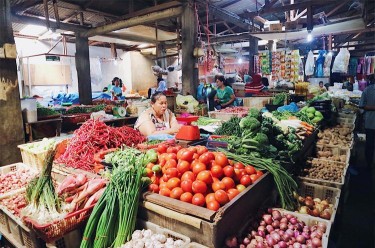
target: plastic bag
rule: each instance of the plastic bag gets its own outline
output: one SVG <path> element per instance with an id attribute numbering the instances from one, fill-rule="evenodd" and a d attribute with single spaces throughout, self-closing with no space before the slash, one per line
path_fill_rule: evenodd
<path id="1" fill-rule="evenodd" d="M 329 53 L 325 55 L 325 57 L 323 71 L 325 77 L 329 77 L 330 75 L 330 71 L 332 60 L 332 53 Z"/>
<path id="2" fill-rule="evenodd" d="M 169 134 L 154 134 L 147 136 L 148 141 L 155 140 L 167 140 L 174 139 L 174 136 Z"/>
<path id="3" fill-rule="evenodd" d="M 194 109 L 199 105 L 199 102 L 191 95 L 184 96 L 179 94 L 176 98 L 176 105 L 180 107 L 188 109 L 188 112 L 193 113 L 194 113 Z"/>
<path id="4" fill-rule="evenodd" d="M 307 60 L 306 61 L 305 70 L 305 74 L 306 76 L 310 76 L 314 74 L 314 56 L 312 51 L 311 50 L 308 54 Z"/>
<path id="5" fill-rule="evenodd" d="M 293 112 L 298 112 L 299 109 L 297 105 L 295 105 L 297 104 L 293 102 L 288 105 L 285 105 L 277 108 L 278 113 L 279 112 L 283 112 L 287 111 L 291 112 L 295 113 Z"/>
<path id="6" fill-rule="evenodd" d="M 337 73 L 347 73 L 348 66 L 350 57 L 350 55 L 349 51 L 345 48 L 341 48 L 340 51 L 336 57 L 332 68 L 332 72 Z"/>

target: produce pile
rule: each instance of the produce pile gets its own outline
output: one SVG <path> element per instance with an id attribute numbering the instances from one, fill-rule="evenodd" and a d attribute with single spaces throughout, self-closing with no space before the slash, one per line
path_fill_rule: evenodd
<path id="1" fill-rule="evenodd" d="M 19 168 L 18 170 L 7 173 L 0 176 L 0 197 L 2 193 L 3 194 L 8 193 L 12 191 L 20 189 L 26 186 L 32 179 L 36 177 L 37 173 L 34 171 L 27 168 Z"/>
<path id="2" fill-rule="evenodd" d="M 146 167 L 146 173 L 150 177 L 152 184 L 149 185 L 149 190 L 155 193 L 206 208 L 216 211 L 231 200 L 247 187 L 255 182 L 263 173 L 249 164 L 235 163 L 229 160 L 226 155 L 220 152 L 209 152 L 205 146 L 196 146 L 187 148 L 175 147 L 168 147 L 160 145 L 157 149 L 158 153 L 156 161 L 148 163 Z"/>
<path id="3" fill-rule="evenodd" d="M 43 138 L 42 140 L 38 142 L 34 142 L 25 144 L 22 145 L 23 148 L 31 152 L 32 153 L 38 153 L 45 152 L 52 148 L 56 143 L 56 142 L 53 138 L 49 139 L 47 138 Z"/>
<path id="4" fill-rule="evenodd" d="M 132 239 L 128 242 L 120 247 L 121 248 L 151 248 L 156 247 L 175 248 L 182 247 L 186 245 L 184 241 L 179 239 L 175 240 L 172 238 L 167 237 L 163 234 L 160 234 L 152 232 L 153 231 L 148 229 L 146 229 L 141 230 L 135 230 L 132 235 Z"/>
<path id="5" fill-rule="evenodd" d="M 107 247 L 119 247 L 126 242 L 130 240 L 135 227 L 137 213 L 140 194 L 142 187 L 142 177 L 144 170 L 144 165 L 145 157 L 141 155 L 130 160 L 128 160 L 126 165 L 121 165 L 114 168 L 110 176 L 109 182 L 103 194 L 95 206 L 91 214 L 84 231 L 81 248 L 90 247 L 106 248 Z"/>
<path id="6" fill-rule="evenodd" d="M 58 196 L 63 200 L 62 209 L 69 213 L 77 211 L 81 209 L 85 209 L 91 206 L 96 203 L 104 192 L 107 181 L 101 178 L 96 178 L 88 180 L 87 176 L 84 174 L 73 174 L 67 176 L 61 183 L 57 189 Z"/>
<path id="7" fill-rule="evenodd" d="M 254 223 L 250 226 L 249 233 L 242 238 L 238 238 L 235 236 L 226 238 L 226 247 L 236 248 L 237 247 L 242 247 L 259 248 L 257 247 L 268 248 L 276 247 L 285 248 L 290 247 L 297 248 L 308 247 L 317 248 L 322 247 L 322 239 L 328 229 L 324 222 L 319 222 L 314 225 L 309 225 L 303 221 L 299 220 L 295 215 L 287 212 L 283 214 L 279 211 L 274 209 L 269 209 L 268 213 L 263 215 L 261 221 L 258 223 Z"/>
<path id="8" fill-rule="evenodd" d="M 217 111 L 215 112 L 226 113 L 240 114 L 242 116 L 246 116 L 247 112 L 248 112 L 248 108 L 246 107 L 227 107 L 229 108 L 225 108 Z"/>
<path id="9" fill-rule="evenodd" d="M 216 124 L 218 124 L 222 122 L 220 119 L 216 119 L 202 116 L 200 116 L 198 120 L 195 122 L 193 122 L 194 125 L 203 126 L 211 125 Z"/>
<path id="10" fill-rule="evenodd" d="M 286 100 L 287 100 L 288 94 L 284 92 L 283 93 L 279 93 L 275 95 L 272 99 L 272 104 L 275 105 L 283 105 Z"/>
<path id="11" fill-rule="evenodd" d="M 303 197 L 296 195 L 297 198 L 300 205 L 298 209 L 298 213 L 303 214 L 308 214 L 315 217 L 319 217 L 328 220 L 330 220 L 333 212 L 334 211 L 333 204 L 330 204 L 329 200 L 327 199 L 322 200 L 319 198 L 313 198 L 309 196 Z"/>
<path id="12" fill-rule="evenodd" d="M 89 171 L 93 170 L 94 164 L 94 154 L 107 149 L 120 147 L 123 145 L 130 146 L 134 146 L 145 141 L 145 137 L 138 131 L 126 126 L 120 127 L 111 127 L 100 121 L 90 119 L 83 124 L 80 128 L 76 130 L 67 147 L 65 153 L 58 158 L 56 162 L 65 164 L 69 167 L 77 168 Z"/>
<path id="13" fill-rule="evenodd" d="M 324 160 L 328 160 L 341 162 L 346 163 L 348 159 L 348 154 L 341 154 L 341 155 L 337 152 L 342 148 L 336 147 L 316 147 L 320 150 L 317 151 L 317 158 Z"/>
<path id="14" fill-rule="evenodd" d="M 335 146 L 343 148 L 350 148 L 352 144 L 353 140 L 353 137 L 352 130 L 347 127 L 338 125 L 339 126 L 331 127 L 333 128 L 328 128 L 322 131 L 319 131 L 317 145 L 326 145 Z"/>
<path id="15" fill-rule="evenodd" d="M 58 115 L 60 115 L 60 113 L 51 108 L 47 108 L 42 106 L 38 107 L 37 108 L 37 114 L 38 118 L 43 117 Z"/>
<path id="16" fill-rule="evenodd" d="M 6 207 L 9 211 L 11 213 L 18 217 L 20 217 L 20 211 L 26 206 L 27 202 L 26 203 L 25 193 L 20 193 L 0 200 L 0 204 Z"/>
<path id="17" fill-rule="evenodd" d="M 303 175 L 307 177 L 308 178 L 324 180 L 331 181 L 339 183 L 343 183 L 343 178 L 346 167 L 346 164 L 344 163 L 334 161 L 315 159 L 314 159 L 309 163 L 309 167 L 304 169 Z"/>
<path id="18" fill-rule="evenodd" d="M 106 107 L 106 105 L 104 104 L 99 104 L 101 105 L 89 106 L 75 106 L 68 109 L 65 113 L 65 115 L 77 114 L 82 113 L 88 113 L 97 112 L 105 109 Z"/>

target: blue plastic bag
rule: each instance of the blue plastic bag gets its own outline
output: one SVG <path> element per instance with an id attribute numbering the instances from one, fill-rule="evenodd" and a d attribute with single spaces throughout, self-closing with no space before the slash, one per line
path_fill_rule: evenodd
<path id="1" fill-rule="evenodd" d="M 148 141 L 155 140 L 167 140 L 174 139 L 174 135 L 166 134 L 154 134 L 147 136 Z"/>
<path id="2" fill-rule="evenodd" d="M 288 112 L 293 112 L 293 113 L 298 111 L 299 109 L 297 105 L 295 105 L 297 104 L 293 102 L 288 105 L 285 105 L 277 108 L 277 111 L 281 112 L 290 111 Z"/>

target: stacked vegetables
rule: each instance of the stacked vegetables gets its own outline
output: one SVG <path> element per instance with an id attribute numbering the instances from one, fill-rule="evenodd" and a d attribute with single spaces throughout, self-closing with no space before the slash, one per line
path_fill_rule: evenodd
<path id="1" fill-rule="evenodd" d="M 330 219 L 334 210 L 333 208 L 333 204 L 330 204 L 329 200 L 327 199 L 322 200 L 319 198 L 313 198 L 309 196 L 303 197 L 297 195 L 294 197 L 296 197 L 300 205 L 298 209 L 298 212 L 302 214 L 307 214 L 311 215 L 315 217 L 320 217 L 327 220 L 331 220 Z"/>
<path id="2" fill-rule="evenodd" d="M 25 195 L 24 191 L 23 193 L 14 195 L 0 200 L 0 204 L 4 206 L 13 214 L 18 217 L 20 217 L 20 212 L 27 204 L 25 196 Z"/>
<path id="3" fill-rule="evenodd" d="M 26 168 L 22 168 L 5 174 L 4 174 L 0 176 L 0 183 L 1 181 L 0 188 L 0 195 L 3 194 L 10 192 L 14 190 L 20 189 L 24 187 L 36 176 L 36 172 Z"/>
<path id="4" fill-rule="evenodd" d="M 240 127 L 239 128 L 239 124 L 241 120 L 239 117 L 231 117 L 230 120 L 227 121 L 222 124 L 215 132 L 216 135 L 233 135 L 239 137 L 242 135 L 242 131 Z"/>
<path id="5" fill-rule="evenodd" d="M 144 168 L 144 159 L 143 155 L 128 161 L 127 166 L 114 167 L 109 183 L 103 194 L 95 206 L 86 226 L 80 248 L 89 247 L 99 248 L 114 247 L 119 247 L 127 241 L 129 241 L 135 228 L 136 217 L 138 208 L 138 203 L 142 184 L 141 180 Z"/>
<path id="6" fill-rule="evenodd" d="M 296 116 L 303 121 L 307 122 L 310 124 L 315 125 L 323 120 L 323 114 L 319 111 L 317 111 L 314 107 L 310 107 L 304 106 L 300 111 L 296 113 Z"/>
<path id="7" fill-rule="evenodd" d="M 57 162 L 65 164 L 70 167 L 91 171 L 94 165 L 94 154 L 102 150 L 119 147 L 123 145 L 130 146 L 136 145 L 145 141 L 145 137 L 138 131 L 126 126 L 118 128 L 108 126 L 104 123 L 96 120 L 88 120 L 78 129 L 74 132 L 74 136 L 70 141 L 64 154 L 61 155 L 57 160 Z"/>

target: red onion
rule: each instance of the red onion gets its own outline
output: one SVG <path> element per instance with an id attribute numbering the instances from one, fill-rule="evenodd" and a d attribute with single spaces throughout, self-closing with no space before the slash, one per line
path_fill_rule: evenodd
<path id="1" fill-rule="evenodd" d="M 280 223 L 280 229 L 285 231 L 288 227 L 289 226 L 285 223 Z"/>
<path id="2" fill-rule="evenodd" d="M 294 231 L 294 236 L 295 238 L 300 235 L 299 231 Z"/>
<path id="3" fill-rule="evenodd" d="M 295 226 L 294 225 L 290 223 L 289 225 L 288 223 L 288 229 L 294 230 L 295 228 Z"/>
<path id="4" fill-rule="evenodd" d="M 281 237 L 285 232 L 286 231 L 280 230 L 279 229 L 278 233 Z"/>
<path id="5" fill-rule="evenodd" d="M 272 208 L 268 208 L 267 211 L 268 214 L 271 214 L 273 210 Z"/>
<path id="6" fill-rule="evenodd" d="M 256 239 L 252 239 L 249 245 L 247 246 L 250 247 L 256 247 L 257 243 Z"/>
<path id="7" fill-rule="evenodd" d="M 303 229 L 303 225 L 301 223 L 297 223 L 296 225 L 296 229 L 299 231 L 302 231 Z"/>
<path id="8" fill-rule="evenodd" d="M 276 242 L 271 236 L 267 236 L 269 237 L 266 237 L 266 241 L 268 245 L 272 247 L 272 246 L 276 244 Z"/>
<path id="9" fill-rule="evenodd" d="M 239 248 L 245 248 L 247 247 L 243 244 L 240 244 Z"/>
<path id="10" fill-rule="evenodd" d="M 306 245 L 309 245 L 307 246 L 312 245 L 312 241 L 313 240 L 309 239 L 307 240 L 306 241 Z"/>
<path id="11" fill-rule="evenodd" d="M 310 234 L 306 232 L 302 232 L 302 236 L 304 236 L 306 240 L 310 239 Z"/>
<path id="12" fill-rule="evenodd" d="M 321 240 L 317 238 L 313 238 L 311 242 L 313 247 L 316 248 L 317 247 L 321 247 L 322 245 L 322 244 Z"/>
<path id="13" fill-rule="evenodd" d="M 309 233 L 310 231 L 309 227 L 308 226 L 304 226 L 303 228 L 303 232 Z"/>
<path id="14" fill-rule="evenodd" d="M 263 231 L 258 231 L 258 234 L 259 236 L 264 238 L 265 236 L 265 232 Z"/>
<path id="15" fill-rule="evenodd" d="M 297 218 L 293 217 L 289 219 L 289 222 L 294 225 L 297 224 L 298 221 Z"/>
<path id="16" fill-rule="evenodd" d="M 303 244 L 302 244 L 301 248 L 307 248 L 307 245 Z"/>
<path id="17" fill-rule="evenodd" d="M 266 228 L 266 229 L 270 234 L 274 229 L 271 225 L 267 225 Z"/>
<path id="18" fill-rule="evenodd" d="M 297 242 L 293 244 L 293 248 L 301 248 L 301 244 Z"/>
<path id="19" fill-rule="evenodd" d="M 271 234 L 271 237 L 277 242 L 279 242 L 281 239 L 280 235 L 277 233 L 275 232 Z"/>
<path id="20" fill-rule="evenodd" d="M 281 220 L 282 216 L 280 212 L 277 210 L 273 210 L 272 213 L 272 218 L 275 220 L 279 220 L 277 221 Z"/>
<path id="21" fill-rule="evenodd" d="M 266 226 L 266 223 L 263 219 L 260 223 L 261 226 Z"/>
<path id="22" fill-rule="evenodd" d="M 280 223 L 288 223 L 288 219 L 286 217 L 282 217 L 284 218 L 281 218 Z"/>
<path id="23" fill-rule="evenodd" d="M 325 223 L 321 222 L 319 222 L 318 225 L 318 229 L 320 229 L 324 234 L 326 230 L 326 226 Z"/>
<path id="24" fill-rule="evenodd" d="M 265 227 L 263 226 L 259 226 L 257 230 L 259 231 L 263 231 L 264 232 L 265 231 Z"/>
<path id="25" fill-rule="evenodd" d="M 285 241 L 280 241 L 278 244 L 280 248 L 287 248 L 287 245 Z"/>
<path id="26" fill-rule="evenodd" d="M 252 232 L 251 230 L 251 236 L 254 237 L 257 235 L 257 232 L 253 230 Z"/>
<path id="27" fill-rule="evenodd" d="M 256 248 L 265 248 L 264 244 L 262 243 L 264 242 L 258 242 L 256 246 Z"/>
<path id="28" fill-rule="evenodd" d="M 304 236 L 303 235 L 299 235 L 296 237 L 296 241 L 301 244 L 304 244 L 305 242 L 306 241 Z"/>
<path id="29" fill-rule="evenodd" d="M 245 245 L 251 244 L 250 243 L 250 239 L 247 237 L 244 238 L 242 243 Z"/>
<path id="30" fill-rule="evenodd" d="M 274 228 L 278 228 L 280 226 L 280 222 L 278 220 L 274 220 L 272 224 L 272 225 Z"/>
<path id="31" fill-rule="evenodd" d="M 226 240 L 226 245 L 229 247 L 237 247 L 237 238 L 234 236 L 230 237 L 229 236 Z"/>
<path id="32" fill-rule="evenodd" d="M 265 222 L 265 223 L 269 225 L 272 224 L 272 216 L 270 215 L 263 215 L 263 219 Z"/>
<path id="33" fill-rule="evenodd" d="M 295 217 L 293 215 L 289 214 L 288 213 L 285 217 L 289 220 L 293 217 Z"/>
<path id="34" fill-rule="evenodd" d="M 285 233 L 284 233 L 282 237 L 282 240 L 286 242 L 287 242 L 291 239 L 290 235 L 289 235 Z"/>
<path id="35" fill-rule="evenodd" d="M 286 234 L 290 237 L 294 237 L 294 231 L 290 229 L 288 229 L 285 231 L 285 235 Z"/>

